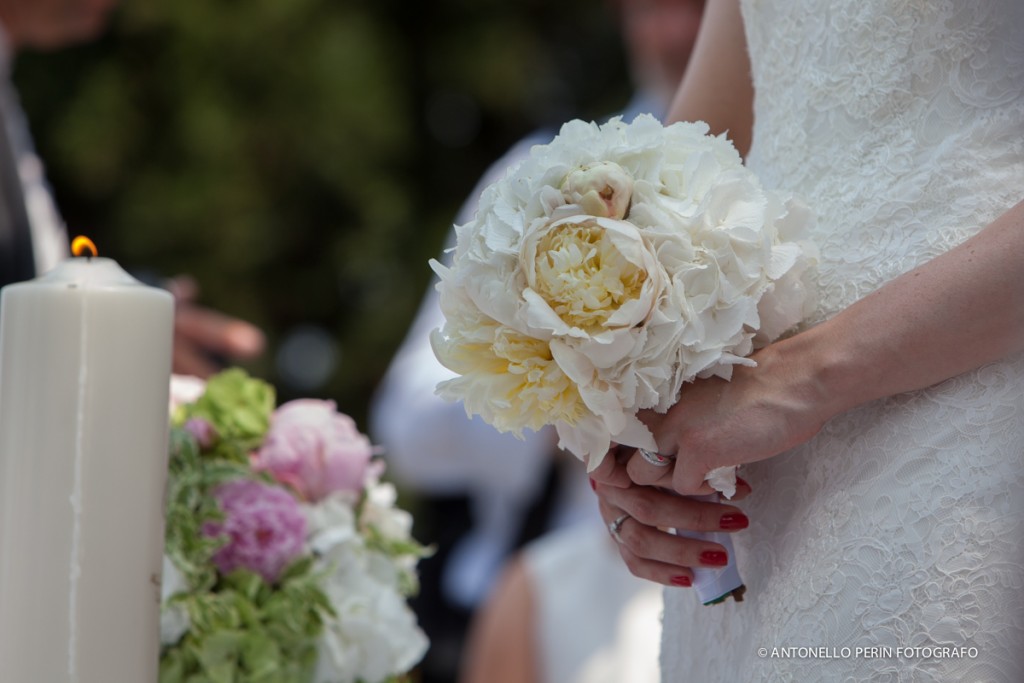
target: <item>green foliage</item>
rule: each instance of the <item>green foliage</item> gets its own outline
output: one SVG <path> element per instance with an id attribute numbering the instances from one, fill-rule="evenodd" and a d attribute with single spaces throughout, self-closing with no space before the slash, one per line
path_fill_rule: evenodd
<path id="1" fill-rule="evenodd" d="M 381 553 L 389 557 L 402 558 L 413 558 L 417 561 L 432 556 L 436 549 L 432 546 L 424 546 L 413 539 L 404 540 L 389 538 L 370 525 L 364 527 L 365 537 L 367 548 Z M 399 587 L 402 594 L 408 597 L 417 595 L 420 589 L 419 576 L 414 570 L 399 572 Z"/>
<path id="2" fill-rule="evenodd" d="M 165 544 L 166 553 L 183 574 L 187 583 L 197 591 L 208 590 L 216 583 L 216 572 L 209 560 L 222 542 L 204 536 L 201 532 L 204 523 L 221 519 L 222 515 L 213 498 L 208 495 L 210 489 L 221 483 L 247 473 L 241 465 L 235 465 L 210 473 L 193 438 L 181 428 L 172 428 L 166 515 Z"/>
<path id="3" fill-rule="evenodd" d="M 187 607 L 191 623 L 191 629 L 178 644 L 164 652 L 161 660 L 160 683 L 294 683 L 310 679 L 316 663 L 316 641 L 321 631 L 323 615 L 331 613 L 329 603 L 310 572 L 308 564 L 292 569 L 273 590 L 256 575 L 240 569 L 225 579 L 216 592 L 195 593 L 179 601 Z"/>
<path id="4" fill-rule="evenodd" d="M 575 116 L 596 117 L 623 105 L 628 91 L 619 42 L 605 4 L 588 0 L 499 2 L 495 0 L 439 0 L 423 3 L 388 0 L 124 0 L 106 37 L 94 44 L 48 55 L 21 55 L 14 74 L 70 231 L 90 233 L 102 251 L 132 269 L 168 275 L 186 272 L 197 277 L 205 304 L 255 322 L 267 331 L 272 348 L 248 369 L 278 386 L 283 399 L 312 395 L 336 399 L 340 409 L 363 423 L 369 396 L 406 329 L 431 275 L 425 261 L 438 253 L 456 211 L 482 170 L 522 134 Z M 298 325 L 315 325 L 328 332 L 340 354 L 340 364 L 324 385 L 311 388 L 290 385 L 274 361 L 281 340 Z"/>
<path id="5" fill-rule="evenodd" d="M 269 428 L 270 418 L 275 408 L 276 394 L 273 386 L 261 380 L 251 378 L 246 371 L 239 368 L 230 368 L 210 378 L 203 394 L 196 402 L 182 408 L 176 418 L 176 424 L 183 424 L 188 418 L 200 418 L 205 420 L 214 428 L 217 438 L 210 455 L 214 458 L 247 465 L 249 452 L 259 446 Z"/>
<path id="6" fill-rule="evenodd" d="M 223 541 L 204 536 L 203 525 L 223 518 L 212 492 L 220 483 L 253 476 L 245 454 L 264 437 L 274 405 L 274 388 L 236 368 L 211 377 L 201 399 L 180 409 L 171 432 L 165 544 L 166 553 L 183 576 L 188 589 L 171 599 L 187 611 L 191 628 L 177 644 L 163 649 L 159 683 L 293 683 L 310 679 L 317 658 L 316 644 L 325 616 L 334 614 L 309 557 L 298 560 L 289 567 L 273 587 L 251 571 L 237 570 L 227 577 L 219 577 L 211 559 Z M 208 420 L 220 436 L 212 448 L 202 453 L 194 438 L 179 425 L 193 416 Z"/>

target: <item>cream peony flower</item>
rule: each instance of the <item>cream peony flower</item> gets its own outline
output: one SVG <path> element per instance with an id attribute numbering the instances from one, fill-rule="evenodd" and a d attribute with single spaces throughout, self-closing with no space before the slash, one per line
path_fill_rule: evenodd
<path id="1" fill-rule="evenodd" d="M 656 449 L 653 436 L 635 416 L 640 409 L 666 410 L 676 401 L 684 382 L 715 375 L 729 379 L 733 364 L 753 364 L 747 357 L 755 348 L 791 330 L 809 311 L 814 251 L 799 238 L 813 217 L 799 201 L 764 190 L 726 138 L 710 136 L 704 123 L 679 123 L 665 127 L 651 116 L 639 116 L 630 125 L 617 118 L 602 126 L 576 121 L 566 123 L 551 144 L 534 147 L 529 158 L 483 192 L 475 219 L 456 228 L 457 241 L 451 267 L 434 262 L 445 323 L 431 338 L 436 356 L 459 376 L 438 386 L 441 396 L 463 401 L 469 414 L 478 414 L 498 429 L 516 433 L 554 423 L 562 446 L 596 467 L 613 442 Z"/>
<path id="2" fill-rule="evenodd" d="M 633 187 L 633 179 L 624 169 L 614 162 L 603 161 L 585 165 L 569 173 L 562 185 L 563 194 L 569 203 L 579 205 L 584 212 L 590 215 L 620 219 L 626 215 L 631 198 Z"/>

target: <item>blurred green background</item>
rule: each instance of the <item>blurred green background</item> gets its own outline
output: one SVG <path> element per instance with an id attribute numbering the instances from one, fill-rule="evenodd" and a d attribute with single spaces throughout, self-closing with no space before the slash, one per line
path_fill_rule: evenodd
<path id="1" fill-rule="evenodd" d="M 483 170 L 522 134 L 575 117 L 594 118 L 620 108 L 629 97 L 626 68 L 610 2 L 584 0 L 500 2 L 496 0 L 126 0 L 115 14 L 111 29 L 96 43 L 55 53 L 20 55 L 14 74 L 70 234 L 91 235 L 101 251 L 131 269 L 163 276 L 191 273 L 200 283 L 202 303 L 257 323 L 268 335 L 269 351 L 247 369 L 277 385 L 281 401 L 301 395 L 333 399 L 365 428 L 367 402 L 404 333 L 431 275 L 426 260 L 438 253 L 457 210 Z"/>

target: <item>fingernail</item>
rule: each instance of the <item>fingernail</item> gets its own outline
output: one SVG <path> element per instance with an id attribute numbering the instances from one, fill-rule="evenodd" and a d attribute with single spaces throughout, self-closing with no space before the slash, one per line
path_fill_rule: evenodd
<path id="1" fill-rule="evenodd" d="M 728 564 L 728 557 L 726 553 L 721 551 L 705 551 L 700 554 L 699 559 L 703 564 L 711 566 L 724 566 Z"/>
<path id="2" fill-rule="evenodd" d="M 739 485 L 747 487 L 752 489 L 751 485 L 745 480 L 739 477 L 736 477 L 736 483 Z"/>
<path id="3" fill-rule="evenodd" d="M 592 478 L 589 479 L 592 490 L 595 490 L 596 492 L 596 481 Z"/>
<path id="4" fill-rule="evenodd" d="M 747 516 L 741 513 L 732 513 L 723 515 L 720 519 L 720 528 L 724 530 L 735 530 L 747 528 L 749 525 L 749 520 Z"/>
<path id="5" fill-rule="evenodd" d="M 690 577 L 684 575 L 680 575 L 671 577 L 670 581 L 672 585 L 683 587 L 692 587 L 692 581 Z"/>

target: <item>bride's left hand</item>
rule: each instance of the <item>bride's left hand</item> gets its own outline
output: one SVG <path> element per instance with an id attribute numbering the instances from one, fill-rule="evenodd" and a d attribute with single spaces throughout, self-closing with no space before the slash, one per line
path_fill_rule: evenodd
<path id="1" fill-rule="evenodd" d="M 600 513 L 608 529 L 618 519 L 618 530 L 615 536 L 620 554 L 631 572 L 636 576 L 671 586 L 686 587 L 693 585 L 693 567 L 720 568 L 728 562 L 727 549 L 713 541 L 677 536 L 665 530 L 669 527 L 704 532 L 739 531 L 747 527 L 748 520 L 741 510 L 732 504 L 698 501 L 650 486 L 639 486 L 629 482 L 624 466 L 615 456 L 623 451 L 613 450 L 591 474 L 593 485 L 598 497 Z M 738 480 L 736 501 L 752 492 L 746 482 Z"/>
<path id="2" fill-rule="evenodd" d="M 673 465 L 659 467 L 649 463 L 635 450 L 625 469 L 633 483 L 670 487 L 683 495 L 698 495 L 714 492 L 705 481 L 706 474 L 716 468 L 758 461 L 781 453 L 811 438 L 830 415 L 812 365 L 801 362 L 803 341 L 798 336 L 763 349 L 753 356 L 758 367 L 737 366 L 730 381 L 715 378 L 697 381 L 683 388 L 678 402 L 665 413 L 644 410 L 639 416 L 653 433 L 661 454 L 675 456 Z"/>

